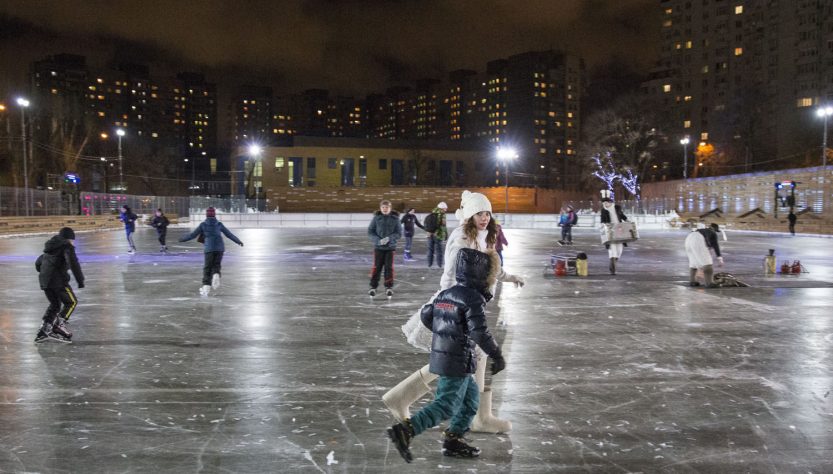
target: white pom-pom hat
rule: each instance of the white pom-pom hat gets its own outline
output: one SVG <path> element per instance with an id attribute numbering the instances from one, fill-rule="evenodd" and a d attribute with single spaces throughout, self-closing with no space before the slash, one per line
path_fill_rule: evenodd
<path id="1" fill-rule="evenodd" d="M 486 196 L 480 193 L 473 193 L 467 190 L 462 193 L 460 208 L 455 213 L 456 218 L 462 223 L 477 213 L 485 211 L 492 213 L 492 207 L 490 202 Z"/>

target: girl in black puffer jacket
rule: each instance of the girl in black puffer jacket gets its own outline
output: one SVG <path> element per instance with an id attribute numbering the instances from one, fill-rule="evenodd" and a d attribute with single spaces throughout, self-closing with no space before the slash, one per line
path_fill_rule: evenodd
<path id="1" fill-rule="evenodd" d="M 475 347 L 480 346 L 493 360 L 492 373 L 496 374 L 506 366 L 499 347 L 488 329 L 484 310 L 486 302 L 492 298 L 490 290 L 501 267 L 497 253 L 493 249 L 486 252 L 465 248 L 458 252 L 456 266 L 456 285 L 439 293 L 433 303 L 424 306 L 421 313 L 422 323 L 433 332 L 430 360 L 430 372 L 440 376 L 434 401 L 425 407 L 412 417 L 390 428 L 387 433 L 405 460 L 409 462 L 413 459 L 409 449 L 410 440 L 418 434 L 450 418 L 448 429 L 444 432 L 443 455 L 459 457 L 477 457 L 481 450 L 464 442 L 463 435 L 470 427 L 479 405 L 479 390 L 473 376 L 476 365 Z"/>

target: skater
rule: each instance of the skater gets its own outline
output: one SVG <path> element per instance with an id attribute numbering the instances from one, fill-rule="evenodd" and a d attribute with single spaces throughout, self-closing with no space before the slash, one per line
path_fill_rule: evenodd
<path id="1" fill-rule="evenodd" d="M 600 221 L 602 225 L 607 224 L 614 224 L 627 221 L 627 218 L 623 212 L 620 205 L 614 204 L 611 197 L 612 195 L 609 190 L 601 190 L 602 200 L 602 207 Z M 611 275 L 616 275 L 616 266 L 626 244 L 627 243 L 615 243 L 609 242 L 604 245 L 608 251 L 610 261 L 609 264 L 609 270 Z"/>
<path id="2" fill-rule="evenodd" d="M 415 229 L 415 226 L 424 230 L 423 226 L 416 215 L 415 208 L 409 208 L 403 216 L 400 222 L 403 226 L 405 240 L 404 253 L 404 261 L 406 262 L 415 261 L 411 254 L 412 243 Z"/>
<path id="3" fill-rule="evenodd" d="M 225 249 L 223 235 L 242 247 L 245 245 L 216 218 L 216 210 L 210 206 L 206 211 L 206 219 L 191 233 L 180 238 L 178 242 L 185 242 L 202 235 L 204 240 L 204 263 L 202 283 L 200 290 L 201 296 L 208 296 L 212 288 L 215 290 L 219 289 L 221 281 L 221 264 Z"/>
<path id="4" fill-rule="evenodd" d="M 504 261 L 502 255 L 503 247 L 508 246 L 508 242 L 503 232 L 502 227 L 497 220 L 493 218 L 497 229 L 497 234 L 495 244 L 495 249 L 500 259 L 501 267 L 503 266 Z"/>
<path id="5" fill-rule="evenodd" d="M 428 268 L 432 267 L 435 257 L 438 269 L 443 269 L 444 265 L 444 257 L 446 242 L 448 236 L 448 232 L 446 222 L 446 214 L 448 207 L 445 202 L 440 202 L 425 219 L 423 224 L 423 228 L 428 234 L 428 241 L 427 264 Z"/>
<path id="6" fill-rule="evenodd" d="M 151 225 L 157 230 L 158 238 L 160 245 L 160 252 L 167 252 L 166 240 L 167 228 L 169 224 L 169 220 L 164 214 L 161 208 L 160 208 L 155 211 L 155 215 L 152 220 Z"/>
<path id="7" fill-rule="evenodd" d="M 129 246 L 128 253 L 131 254 L 135 253 L 136 249 L 132 234 L 135 232 L 135 222 L 138 217 L 131 209 L 128 205 L 124 204 L 122 207 L 120 218 L 124 223 L 126 235 Z"/>
<path id="8" fill-rule="evenodd" d="M 371 297 L 375 296 L 380 274 L 384 268 L 384 285 L 387 297 L 391 297 L 393 293 L 394 275 L 393 260 L 397 241 L 400 236 L 400 224 L 397 212 L 392 211 L 390 201 L 384 199 L 380 204 L 380 209 L 376 211 L 368 227 L 367 233 L 374 245 L 374 262 L 370 278 L 370 289 L 368 293 Z"/>
<path id="9" fill-rule="evenodd" d="M 464 191 L 462 195 L 461 207 L 455 214 L 460 224 L 450 235 L 445 257 L 447 262 L 457 262 L 457 255 L 461 249 L 468 248 L 484 252 L 495 247 L 497 231 L 494 221 L 491 217 L 491 204 L 483 194 Z M 425 394 L 431 391 L 429 385 L 437 376 L 429 372 L 429 366 L 427 365 L 412 374 L 393 388 L 383 395 L 383 401 L 396 419 L 403 420 L 409 417 L 409 407 Z M 477 384 L 480 390 L 478 411 L 472 423 L 472 431 L 494 433 L 511 431 L 511 422 L 492 416 L 492 392 L 485 384 L 485 373 L 487 362 L 485 355 L 479 352 L 475 374 Z M 431 347 L 432 333 L 426 330 L 420 321 L 420 312 L 418 309 L 402 327 L 407 340 L 415 347 L 427 352 Z M 438 293 L 453 286 L 456 282 L 456 267 L 453 263 L 445 269 L 440 281 L 440 290 L 429 299 L 429 303 L 433 302 Z M 496 274 L 497 281 L 514 283 L 518 288 L 525 284 L 524 278 L 507 273 L 501 267 Z"/>
<path id="10" fill-rule="evenodd" d="M 64 227 L 46 242 L 43 254 L 36 260 L 36 269 L 39 273 L 39 283 L 49 302 L 49 305 L 43 316 L 43 321 L 34 341 L 38 343 L 51 339 L 62 342 L 71 342 L 72 334 L 66 324 L 77 306 L 77 299 L 69 283 L 71 279 L 68 272 L 71 270 L 79 289 L 84 288 L 84 276 L 77 258 L 74 244 L 75 234 L 72 228 Z"/>
<path id="11" fill-rule="evenodd" d="M 795 234 L 795 225 L 797 221 L 797 217 L 793 210 L 792 206 L 788 215 L 788 219 L 789 225 L 788 227 L 791 234 L 793 237 Z"/>
<path id="12" fill-rule="evenodd" d="M 488 249 L 486 253 L 465 247 L 457 253 L 456 265 L 448 265 L 456 268 L 456 285 L 439 293 L 433 303 L 425 305 L 421 311 L 421 323 L 433 331 L 429 369 L 431 374 L 440 375 L 434 400 L 410 418 L 406 418 L 388 429 L 388 435 L 406 462 L 412 462 L 412 455 L 409 448 L 412 438 L 450 418 L 449 425 L 443 433 L 442 453 L 446 456 L 469 458 L 480 456 L 480 449 L 467 444 L 463 437 L 470 427 L 479 406 L 479 392 L 477 383 L 472 376 L 475 372 L 475 343 L 493 359 L 491 370 L 493 375 L 503 370 L 506 365 L 499 347 L 489 331 L 485 314 L 485 305 L 492 297 L 491 290 L 500 269 L 499 259 L 494 249 Z"/>
<path id="13" fill-rule="evenodd" d="M 707 288 L 716 288 L 717 286 L 713 280 L 713 262 L 710 249 L 714 251 L 718 261 L 718 266 L 723 266 L 724 261 L 720 251 L 717 234 L 720 230 L 718 224 L 712 223 L 709 227 L 692 231 L 685 239 L 685 250 L 689 260 L 690 274 L 690 280 L 689 285 L 693 287 L 700 286 L 700 283 L 696 281 L 696 275 L 699 269 L 702 269 L 704 277 L 704 283 Z"/>
<path id="14" fill-rule="evenodd" d="M 561 227 L 561 239 L 557 242 L 562 245 L 572 245 L 572 228 L 577 222 L 577 215 L 574 211 L 573 207 L 568 205 L 564 208 L 560 218 L 559 226 Z"/>

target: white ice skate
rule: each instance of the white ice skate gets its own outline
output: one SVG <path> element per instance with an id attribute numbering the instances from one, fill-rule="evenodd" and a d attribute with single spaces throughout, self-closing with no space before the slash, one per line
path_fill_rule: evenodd
<path id="1" fill-rule="evenodd" d="M 211 286 L 209 285 L 202 285 L 199 291 L 201 296 L 209 296 L 211 288 Z"/>
<path id="2" fill-rule="evenodd" d="M 219 273 L 214 273 L 216 274 L 213 274 L 211 287 L 215 290 L 219 289 L 220 288 L 221 278 Z"/>

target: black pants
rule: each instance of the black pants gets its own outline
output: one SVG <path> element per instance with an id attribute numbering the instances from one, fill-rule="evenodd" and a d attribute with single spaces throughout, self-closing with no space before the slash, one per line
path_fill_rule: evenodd
<path id="1" fill-rule="evenodd" d="M 167 229 L 165 228 L 166 229 L 161 229 L 157 230 L 158 234 L 158 239 L 159 243 L 163 246 L 166 246 L 166 239 Z"/>
<path id="2" fill-rule="evenodd" d="M 379 275 L 384 267 L 384 284 L 385 288 L 393 288 L 394 277 L 393 260 L 395 251 L 393 250 L 374 249 L 374 265 L 371 272 L 370 287 L 376 289 L 379 283 Z"/>
<path id="3" fill-rule="evenodd" d="M 77 305 L 77 299 L 70 286 L 66 286 L 62 288 L 48 288 L 43 290 L 46 296 L 49 301 L 49 305 L 43 317 L 44 322 L 51 323 L 56 313 L 65 320 L 69 320 Z"/>
<path id="4" fill-rule="evenodd" d="M 567 242 L 572 242 L 572 235 L 571 231 L 572 225 L 566 224 L 562 224 L 561 235 L 561 240 Z"/>
<path id="5" fill-rule="evenodd" d="M 789 223 L 789 232 L 793 235 L 795 235 L 795 223 Z"/>
<path id="6" fill-rule="evenodd" d="M 221 263 L 224 252 L 222 251 L 215 251 L 213 252 L 205 252 L 204 256 L 205 256 L 203 273 L 203 277 L 202 281 L 203 285 L 211 285 L 212 281 L 212 276 L 214 273 L 221 274 Z"/>

